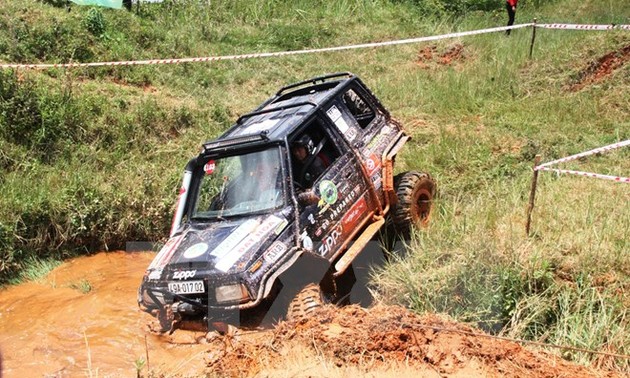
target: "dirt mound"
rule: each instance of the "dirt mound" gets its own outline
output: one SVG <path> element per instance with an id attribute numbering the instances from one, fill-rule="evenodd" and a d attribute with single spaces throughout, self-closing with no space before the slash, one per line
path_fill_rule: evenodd
<path id="1" fill-rule="evenodd" d="M 472 375 L 526 377 L 549 377 L 568 376 L 575 377 L 616 376 L 612 373 L 597 371 L 573 364 L 547 353 L 530 351 L 516 343 L 476 336 L 470 333 L 482 333 L 463 325 L 444 320 L 434 315 L 419 317 L 400 307 L 379 306 L 367 310 L 356 306 L 350 306 L 342 308 L 325 307 L 317 311 L 312 317 L 295 322 L 286 322 L 279 324 L 266 342 L 251 342 L 233 337 L 211 339 L 212 351 L 207 358 L 208 365 L 214 373 L 245 376 L 256 375 L 275 376 L 272 366 L 286 372 L 287 366 L 281 364 L 300 347 L 320 359 L 320 365 L 328 363 L 337 368 L 350 366 L 364 372 L 387 371 L 396 366 L 403 366 L 416 372 L 429 372 L 438 376 L 468 376 Z M 322 374 L 320 370 L 308 374 Z"/>
<path id="2" fill-rule="evenodd" d="M 418 52 L 416 63 L 420 68 L 429 69 L 435 65 L 442 66 L 450 66 L 455 62 L 464 61 L 467 57 L 464 49 L 464 45 L 460 43 L 455 43 L 450 45 L 443 51 L 439 53 L 437 45 L 426 46 Z"/>
<path id="3" fill-rule="evenodd" d="M 580 90 L 586 86 L 600 81 L 607 77 L 614 71 L 630 61 L 630 44 L 618 50 L 611 52 L 592 62 L 584 69 L 577 74 L 577 78 L 569 85 L 569 91 L 576 91 Z"/>

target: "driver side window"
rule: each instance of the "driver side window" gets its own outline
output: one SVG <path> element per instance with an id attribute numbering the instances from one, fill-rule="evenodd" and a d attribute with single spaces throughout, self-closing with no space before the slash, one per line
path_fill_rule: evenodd
<path id="1" fill-rule="evenodd" d="M 329 136 L 325 132 L 320 120 L 314 120 L 304 129 L 290 140 L 292 169 L 294 180 L 302 189 L 309 189 L 313 184 L 333 163 L 340 156 Z"/>

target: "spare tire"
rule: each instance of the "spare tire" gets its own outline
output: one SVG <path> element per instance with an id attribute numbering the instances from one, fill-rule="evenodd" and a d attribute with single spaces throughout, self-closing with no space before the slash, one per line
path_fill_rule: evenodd
<path id="1" fill-rule="evenodd" d="M 436 190 L 436 184 L 429 174 L 415 171 L 410 171 L 401 173 L 395 177 L 394 182 L 398 203 L 394 206 L 391 217 L 395 231 L 409 237 L 412 226 L 423 227 L 428 224 L 431 211 Z"/>

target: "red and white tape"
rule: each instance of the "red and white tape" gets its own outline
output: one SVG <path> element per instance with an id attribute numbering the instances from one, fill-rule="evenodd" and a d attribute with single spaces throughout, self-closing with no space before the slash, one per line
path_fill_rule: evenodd
<path id="1" fill-rule="evenodd" d="M 630 25 L 617 25 L 611 24 L 605 25 L 601 25 L 593 24 L 595 25 L 585 24 L 536 24 L 535 26 L 538 28 L 553 29 L 580 30 L 610 30 L 617 29 L 630 30 Z"/>
<path id="2" fill-rule="evenodd" d="M 596 173 L 587 172 L 570 170 L 558 169 L 546 167 L 536 167 L 540 170 L 555 172 L 562 174 L 571 174 L 589 177 L 591 177 L 609 180 L 617 182 L 630 183 L 630 177 L 625 177 L 605 175 Z"/>
<path id="3" fill-rule="evenodd" d="M 612 144 L 594 149 L 552 161 L 539 165 L 534 168 L 536 170 L 541 170 L 542 168 L 550 166 L 555 164 L 562 163 L 578 159 L 584 157 L 599 153 L 608 152 L 608 151 L 624 147 L 630 145 L 630 139 L 624 141 Z"/>
<path id="4" fill-rule="evenodd" d="M 595 173 L 563 169 L 549 168 L 549 166 L 560 163 L 571 161 L 595 154 L 602 153 L 630 145 L 630 139 L 624 141 L 601 147 L 577 154 L 552 161 L 539 165 L 534 168 L 535 171 L 549 171 L 561 174 L 571 174 L 608 180 L 625 183 L 630 183 L 630 177 L 613 176 Z"/>
<path id="5" fill-rule="evenodd" d="M 40 64 L 12 64 L 0 63 L 0 69 L 14 68 L 17 69 L 38 69 L 61 68 L 95 67 L 104 66 L 127 66 L 161 64 L 176 64 L 183 63 L 206 62 L 273 57 L 337 51 L 388 46 L 407 44 L 431 41 L 497 32 L 522 28 L 533 26 L 533 23 L 483 29 L 432 36 L 390 41 L 350 45 L 314 49 L 310 49 L 276 52 L 256 53 L 236 55 L 183 58 L 122 61 L 78 63 Z"/>

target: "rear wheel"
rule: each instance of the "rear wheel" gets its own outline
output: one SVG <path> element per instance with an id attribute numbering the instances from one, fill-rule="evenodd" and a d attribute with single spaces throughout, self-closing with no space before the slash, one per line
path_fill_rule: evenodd
<path id="1" fill-rule="evenodd" d="M 410 236 L 411 226 L 423 227 L 428 224 L 431 211 L 436 190 L 436 185 L 433 179 L 428 174 L 415 171 L 409 171 L 396 176 L 394 180 L 398 202 L 394 208 L 392 214 L 392 222 L 396 231 L 406 236 Z"/>

